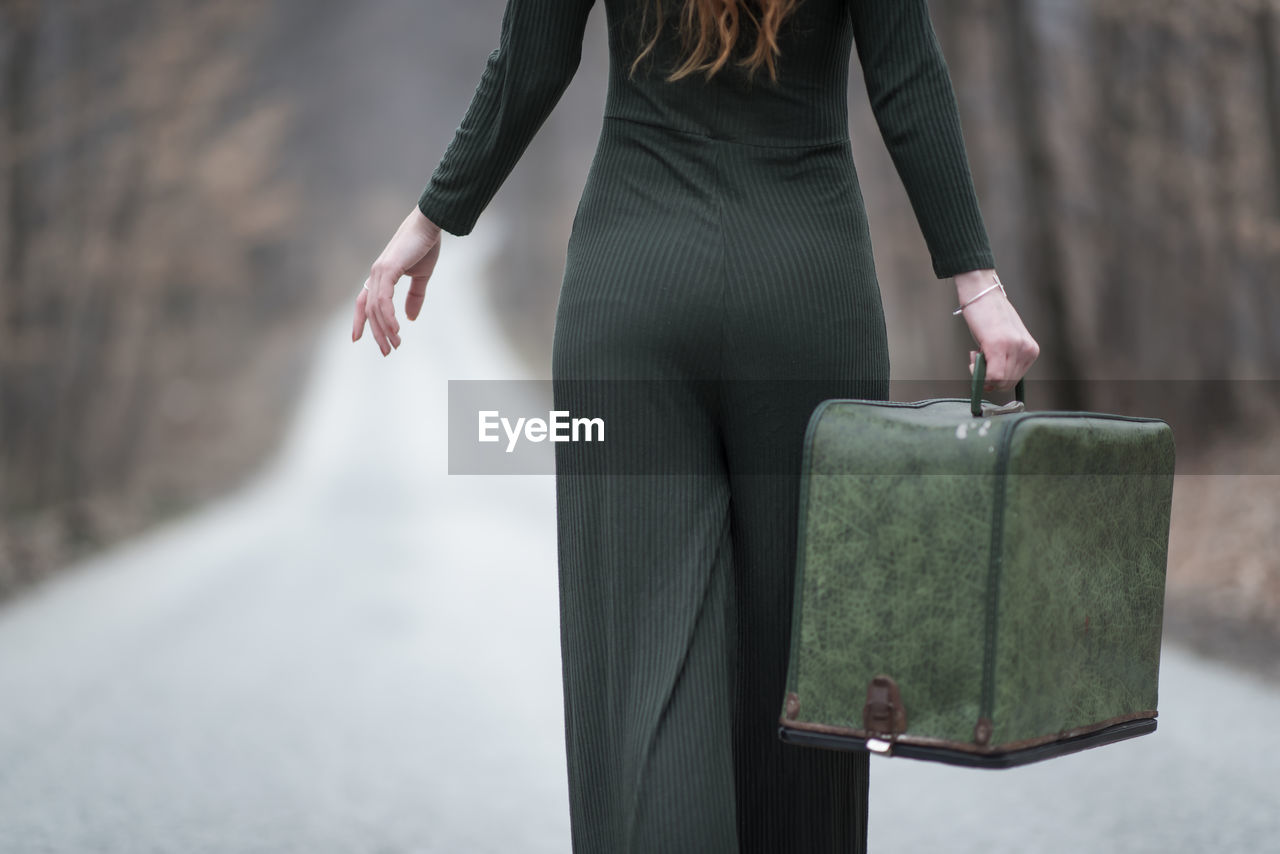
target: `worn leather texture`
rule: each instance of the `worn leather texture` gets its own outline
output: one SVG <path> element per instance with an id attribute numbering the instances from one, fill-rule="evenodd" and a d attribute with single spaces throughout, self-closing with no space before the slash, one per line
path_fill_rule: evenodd
<path id="1" fill-rule="evenodd" d="M 1084 413 L 1020 413 L 973 419 L 966 400 L 938 400 L 909 404 L 830 400 L 814 412 L 806 439 L 795 613 L 787 691 L 797 696 L 782 722 L 862 731 L 868 682 L 881 673 L 896 681 L 907 716 L 906 740 L 985 750 L 1102 725 L 1105 721 L 1155 710 L 1173 466 L 1173 433 L 1164 422 Z"/>

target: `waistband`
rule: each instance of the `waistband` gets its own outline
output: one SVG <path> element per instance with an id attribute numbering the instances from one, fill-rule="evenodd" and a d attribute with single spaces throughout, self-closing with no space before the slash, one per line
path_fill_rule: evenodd
<path id="1" fill-rule="evenodd" d="M 800 150 L 850 146 L 851 139 L 848 133 L 802 139 L 734 135 L 723 132 L 678 127 L 627 116 L 605 113 L 604 118 L 605 124 L 614 123 L 616 128 L 641 133 L 649 131 L 659 134 L 669 134 L 695 141 L 765 149 Z"/>

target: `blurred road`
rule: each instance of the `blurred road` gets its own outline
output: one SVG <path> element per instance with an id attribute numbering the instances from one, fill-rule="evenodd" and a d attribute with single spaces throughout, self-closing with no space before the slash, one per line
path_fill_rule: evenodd
<path id="1" fill-rule="evenodd" d="M 520 377 L 482 308 L 480 235 L 446 242 L 421 320 L 403 326 L 404 347 L 384 360 L 367 336 L 353 347 L 345 310 L 325 332 L 314 375 L 281 460 L 240 496 L 72 570 L 0 610 L 0 852 L 164 852 L 416 854 L 420 852 L 563 852 L 568 838 L 560 691 L 553 482 L 550 476 L 447 477 L 445 454 L 447 378 Z"/>
<path id="2" fill-rule="evenodd" d="M 69 571 L 0 609 L 0 852 L 312 852 L 562 852 L 568 849 L 558 657 L 553 486 L 550 476 L 450 477 L 446 475 L 445 409 L 448 378 L 511 378 L 525 375 L 484 312 L 480 279 L 486 248 L 480 234 L 447 243 L 421 321 L 406 325 L 403 349 L 384 361 L 369 340 L 348 345 L 346 311 L 327 329 L 292 437 L 275 465 L 239 495 Z M 1277 765 L 1280 690 L 1167 648 L 1163 662 L 1160 730 L 1153 736 L 1028 768 L 997 773 L 876 758 L 873 764 L 871 848 L 875 852 L 1256 852 L 1280 850 L 1280 776 Z"/>

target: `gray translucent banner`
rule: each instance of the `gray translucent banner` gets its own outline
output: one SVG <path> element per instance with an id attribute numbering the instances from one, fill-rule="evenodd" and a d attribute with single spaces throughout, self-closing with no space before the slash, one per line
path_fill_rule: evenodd
<path id="1" fill-rule="evenodd" d="M 906 401 L 970 398 L 969 384 L 957 381 L 801 380 L 572 380 L 455 380 L 449 382 L 449 474 L 711 474 L 728 470 L 738 474 L 795 475 L 799 470 L 804 434 L 812 410 L 825 399 L 858 399 Z M 1178 475 L 1280 475 L 1280 380 L 1185 381 L 1173 380 L 1042 381 L 1027 382 L 1026 411 L 1089 412 L 1163 420 L 1172 426 L 1177 452 Z M 1011 392 L 989 391 L 982 398 L 998 405 L 1011 399 Z"/>

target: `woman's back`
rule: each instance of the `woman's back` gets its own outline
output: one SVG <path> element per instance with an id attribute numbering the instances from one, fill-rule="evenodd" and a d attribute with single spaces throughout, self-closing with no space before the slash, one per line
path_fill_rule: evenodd
<path id="1" fill-rule="evenodd" d="M 604 115 L 666 127 L 672 130 L 752 144 L 785 146 L 822 144 L 848 138 L 846 89 L 853 32 L 845 0 L 805 0 L 782 23 L 778 33 L 777 82 L 762 68 L 753 77 L 732 61 L 709 81 L 699 72 L 670 83 L 666 78 L 683 60 L 684 51 L 680 31 L 681 5 L 667 2 L 661 35 L 652 52 L 645 56 L 631 74 L 639 48 L 651 34 L 653 13 L 650 9 L 648 26 L 642 29 L 646 0 L 605 0 L 609 29 L 610 79 Z M 735 59 L 746 55 L 754 45 L 752 28 L 747 24 L 734 52 Z"/>
<path id="2" fill-rule="evenodd" d="M 609 27 L 610 75 L 605 115 L 685 134 L 771 147 L 805 147 L 847 140 L 847 83 L 851 44 L 857 47 L 873 110 L 915 210 L 939 277 L 994 266 L 972 184 L 949 76 L 929 20 L 926 0 L 802 0 L 778 29 L 778 82 L 760 70 L 752 81 L 732 62 L 708 81 L 699 72 L 672 83 L 666 79 L 683 57 L 679 0 L 664 2 L 665 21 L 654 49 L 632 72 L 632 65 L 652 32 L 652 0 L 604 0 Z M 491 55 L 468 112 L 417 204 L 431 222 L 456 235 L 467 235 L 577 71 L 586 19 L 596 0 L 509 0 L 498 48 Z M 737 56 L 749 48 L 754 33 L 744 16 Z"/>

